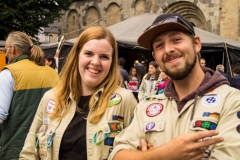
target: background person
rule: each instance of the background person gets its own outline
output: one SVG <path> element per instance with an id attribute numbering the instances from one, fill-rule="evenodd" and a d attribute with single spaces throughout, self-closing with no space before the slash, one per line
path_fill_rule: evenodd
<path id="1" fill-rule="evenodd" d="M 203 58 L 201 58 L 200 61 L 200 65 L 203 67 L 207 66 L 206 65 L 206 60 Z"/>
<path id="2" fill-rule="evenodd" d="M 157 90 L 157 87 L 155 87 L 159 84 L 156 84 L 160 81 L 158 81 L 160 73 L 159 69 L 158 71 L 159 65 L 154 61 L 153 61 L 149 63 L 149 69 L 147 74 L 142 78 L 142 82 L 139 88 L 139 91 L 138 96 L 139 102 L 144 100 L 144 99 L 156 94 Z"/>
<path id="3" fill-rule="evenodd" d="M 166 75 L 164 71 L 160 69 L 160 76 L 161 78 L 159 83 L 157 87 L 159 87 L 157 89 L 157 93 L 155 94 L 159 95 L 157 94 L 162 94 L 164 91 L 164 89 L 166 85 L 169 81 L 170 80 L 168 76 Z"/>
<path id="4" fill-rule="evenodd" d="M 129 83 L 127 84 L 127 88 L 131 90 L 133 93 L 133 94 L 137 101 L 138 101 L 138 90 L 141 82 L 141 78 L 137 71 L 138 70 L 134 67 L 132 67 L 129 72 Z"/>
<path id="5" fill-rule="evenodd" d="M 153 23 L 138 39 L 138 44 L 143 47 L 149 49 L 153 49 L 153 56 L 162 69 L 171 79 L 166 86 L 163 94 L 158 95 L 151 97 L 147 100 L 139 103 L 134 113 L 134 118 L 130 125 L 115 138 L 115 145 L 109 159 L 125 159 L 128 157 L 132 157 L 136 159 L 169 159 L 173 160 L 200 159 L 239 159 L 239 154 L 240 142 L 238 141 L 240 132 L 239 113 L 240 102 L 239 100 L 240 92 L 230 87 L 228 81 L 219 72 L 215 72 L 206 67 L 202 68 L 199 63 L 201 44 L 200 38 L 196 35 L 193 27 L 190 22 L 185 19 L 181 15 L 172 13 L 173 14 L 163 14 L 157 17 Z M 218 138 L 213 141 L 212 145 L 206 144 L 211 140 L 215 139 L 211 136 L 194 140 L 190 137 L 198 134 L 204 134 L 204 131 L 210 131 L 217 130 L 224 139 Z M 136 150 L 139 143 L 139 139 L 144 139 L 155 147 L 145 152 L 137 152 Z M 172 142 L 179 138 L 178 136 L 185 136 L 186 139 L 178 143 Z M 194 152 L 186 154 L 185 150 Z M 182 144 L 186 142 L 190 142 L 184 145 Z M 181 135 L 186 133 L 190 135 Z M 187 144 L 190 145 L 186 149 Z M 217 142 L 221 143 L 213 144 Z M 180 156 L 185 155 L 185 157 Z"/>
<path id="6" fill-rule="evenodd" d="M 118 55 L 117 44 L 111 32 L 103 27 L 95 26 L 86 29 L 81 33 L 70 52 L 60 75 L 61 80 L 58 86 L 46 93 L 41 101 L 37 112 L 31 127 L 26 141 L 20 156 L 20 160 L 27 159 L 31 160 L 40 158 L 45 159 L 54 160 L 58 159 L 63 160 L 69 159 L 73 160 L 86 159 L 98 160 L 107 159 L 113 147 L 114 137 L 123 129 L 128 126 L 133 115 L 133 111 L 137 103 L 132 93 L 128 90 L 122 88 L 119 80 L 121 77 L 118 66 Z"/>
<path id="7" fill-rule="evenodd" d="M 45 55 L 45 65 L 47 65 L 54 69 L 54 70 L 57 69 L 56 65 L 56 61 L 53 55 L 47 54 L 49 55 Z"/>
<path id="8" fill-rule="evenodd" d="M 240 67 L 237 67 L 233 69 L 233 76 L 230 80 L 229 83 L 230 81 L 230 86 L 240 90 Z"/>
<path id="9" fill-rule="evenodd" d="M 221 64 L 220 64 L 216 66 L 216 71 L 220 72 L 224 77 L 228 79 L 228 75 L 224 72 L 224 66 Z"/>
<path id="10" fill-rule="evenodd" d="M 126 86 L 129 82 L 128 72 L 123 68 L 125 64 L 126 60 L 124 58 L 120 57 L 118 60 L 119 66 L 119 70 L 121 74 L 123 85 L 126 89 Z"/>
<path id="11" fill-rule="evenodd" d="M 45 60 L 43 51 L 39 47 L 34 45 L 31 39 L 25 33 L 16 31 L 9 34 L 6 40 L 5 46 L 6 50 L 6 55 L 9 60 L 9 64 L 3 68 L 2 72 L 0 72 L 0 124 L 0 143 L 1 141 L 0 154 L 1 160 L 14 160 L 19 158 L 19 154 L 22 149 L 26 137 L 39 103 L 44 93 L 48 90 L 55 85 L 55 83 L 59 78 L 56 72 L 52 69 L 46 66 L 45 65 Z"/>

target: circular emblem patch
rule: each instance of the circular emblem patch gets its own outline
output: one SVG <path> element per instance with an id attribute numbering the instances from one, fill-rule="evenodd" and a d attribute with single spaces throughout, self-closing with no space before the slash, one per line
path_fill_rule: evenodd
<path id="1" fill-rule="evenodd" d="M 149 105 L 146 110 L 146 114 L 150 117 L 153 117 L 161 113 L 163 109 L 163 105 L 159 103 L 154 103 L 150 105 Z"/>
<path id="2" fill-rule="evenodd" d="M 240 111 L 237 112 L 237 116 L 240 120 Z"/>
<path id="3" fill-rule="evenodd" d="M 202 104 L 206 107 L 212 107 L 218 105 L 219 101 L 220 101 L 220 97 L 217 95 L 207 95 L 209 96 L 204 96 L 202 99 Z"/>
<path id="4" fill-rule="evenodd" d="M 239 124 L 236 128 L 237 132 L 240 133 L 240 126 Z"/>
<path id="5" fill-rule="evenodd" d="M 110 99 L 109 106 L 111 107 L 120 103 L 122 99 L 121 95 L 117 94 L 113 94 Z"/>
<path id="6" fill-rule="evenodd" d="M 146 130 L 152 130 L 154 128 L 155 124 L 154 122 L 149 122 L 146 126 Z"/>

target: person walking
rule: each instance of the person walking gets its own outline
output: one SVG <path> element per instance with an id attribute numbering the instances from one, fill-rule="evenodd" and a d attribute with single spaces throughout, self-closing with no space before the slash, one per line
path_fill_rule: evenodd
<path id="1" fill-rule="evenodd" d="M 115 160 L 133 158 L 140 160 L 147 159 L 169 159 L 174 160 L 203 159 L 207 159 L 211 160 L 216 159 L 239 159 L 239 153 L 240 143 L 239 139 L 240 129 L 240 124 L 239 113 L 240 103 L 239 99 L 240 95 L 239 91 L 229 86 L 228 80 L 218 72 L 206 67 L 202 68 L 199 61 L 201 46 L 201 40 L 195 33 L 194 28 L 191 23 L 179 14 L 174 13 L 162 14 L 156 18 L 153 22 L 138 39 L 138 44 L 143 47 L 148 49 L 153 50 L 153 56 L 162 69 L 171 79 L 166 86 L 163 94 L 153 96 L 143 102 L 140 102 L 136 108 L 133 121 L 128 127 L 115 138 L 115 146 L 109 158 Z M 146 151 L 142 152 L 136 151 L 140 143 L 140 139 L 144 139 L 148 143 L 152 143 L 152 148 L 148 150 L 145 142 L 145 147 Z M 203 134 L 210 134 L 203 139 Z M 176 144 L 177 139 L 181 141 Z M 184 154 L 186 157 L 179 157 Z M 216 138 L 217 133 L 220 137 Z"/>
<path id="2" fill-rule="evenodd" d="M 47 92 L 41 101 L 27 138 L 20 156 L 20 160 L 33 160 L 37 159 L 52 160 L 77 160 L 82 159 L 87 160 L 98 160 L 107 159 L 113 147 L 114 139 L 116 135 L 129 125 L 133 116 L 133 112 L 137 103 L 131 91 L 121 87 L 121 77 L 118 65 L 118 52 L 116 40 L 108 29 L 98 26 L 94 26 L 86 29 L 81 33 L 70 52 L 68 56 L 65 64 L 60 74 L 60 82 L 55 88 Z"/>
<path id="3" fill-rule="evenodd" d="M 9 33 L 5 43 L 6 55 L 9 61 L 8 65 L 4 67 L 0 74 L 0 124 L 0 154 L 1 160 L 15 160 L 19 159 L 19 154 L 22 149 L 26 137 L 39 103 L 44 93 L 55 85 L 59 78 L 56 72 L 51 68 L 45 66 L 45 60 L 43 51 L 37 46 L 33 44 L 33 43 L 29 36 L 22 32 L 17 31 Z"/>

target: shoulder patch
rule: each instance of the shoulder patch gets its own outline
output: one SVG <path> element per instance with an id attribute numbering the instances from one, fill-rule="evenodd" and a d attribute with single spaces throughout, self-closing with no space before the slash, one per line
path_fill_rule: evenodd
<path id="1" fill-rule="evenodd" d="M 51 99 L 48 101 L 46 112 L 50 114 L 53 112 L 55 104 L 55 101 Z"/>
<path id="2" fill-rule="evenodd" d="M 118 104 L 122 101 L 122 99 L 121 95 L 115 93 L 115 94 L 112 95 L 110 99 L 109 106 L 110 107 L 111 107 Z"/>

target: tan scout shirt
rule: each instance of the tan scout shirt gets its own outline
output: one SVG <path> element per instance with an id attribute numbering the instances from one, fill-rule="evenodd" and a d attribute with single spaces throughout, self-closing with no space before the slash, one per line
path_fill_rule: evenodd
<path id="1" fill-rule="evenodd" d="M 118 151 L 122 149 L 136 149 L 139 144 L 141 138 L 145 139 L 155 147 L 161 146 L 180 134 L 187 133 L 193 133 L 205 130 L 218 130 L 220 136 L 224 137 L 224 141 L 210 147 L 206 152 L 207 153 L 212 152 L 204 159 L 215 160 L 239 160 L 240 142 L 240 91 L 237 90 L 226 85 L 222 85 L 214 90 L 196 99 L 195 112 L 193 109 L 195 99 L 188 101 L 179 114 L 176 102 L 171 98 L 167 97 L 163 94 L 155 96 L 157 98 L 146 100 L 137 106 L 134 113 L 134 118 L 130 126 L 115 138 L 114 149 L 109 157 L 110 160 L 111 160 Z"/>
<path id="2" fill-rule="evenodd" d="M 53 90 L 50 90 L 45 94 L 40 103 L 38 109 L 31 127 L 25 142 L 23 149 L 20 154 L 20 160 L 32 160 L 36 159 L 47 160 L 58 160 L 60 146 L 62 137 L 68 125 L 71 121 L 76 111 L 77 103 L 71 99 L 69 105 L 69 110 L 65 116 L 59 122 L 55 119 L 50 119 L 49 116 L 54 109 L 54 103 L 55 105 Z M 111 142 L 114 138 L 121 130 L 129 125 L 132 117 L 134 109 L 137 104 L 136 100 L 131 92 L 122 88 L 118 88 L 114 93 L 111 98 L 110 103 L 110 107 L 107 109 L 99 122 L 95 124 L 93 124 L 87 121 L 86 138 L 88 160 L 102 160 L 108 158 L 109 154 L 112 150 Z M 99 144 L 97 146 L 94 141 Z M 36 142 L 36 136 L 38 137 Z"/>
<path id="3" fill-rule="evenodd" d="M 154 79 L 151 83 L 151 81 L 146 79 L 147 75 L 147 73 L 142 79 L 141 86 L 140 84 L 138 96 L 139 102 L 144 100 L 146 98 L 151 96 L 156 95 L 157 89 L 157 84 L 161 81 L 155 80 Z"/>

